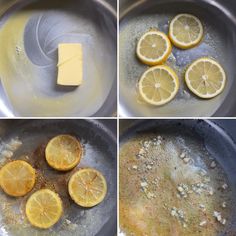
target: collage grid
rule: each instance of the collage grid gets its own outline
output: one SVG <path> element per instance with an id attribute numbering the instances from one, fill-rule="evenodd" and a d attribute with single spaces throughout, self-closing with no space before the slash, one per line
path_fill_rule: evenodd
<path id="1" fill-rule="evenodd" d="M 236 236 L 236 210 L 235 206 L 236 182 L 236 131 L 234 90 L 236 30 L 236 0 L 71 0 L 66 1 L 52 0 L 0 0 L 0 236 L 192 236 Z"/>

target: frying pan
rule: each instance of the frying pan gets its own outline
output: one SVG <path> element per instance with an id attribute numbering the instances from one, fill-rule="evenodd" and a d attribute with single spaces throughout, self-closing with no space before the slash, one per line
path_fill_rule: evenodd
<path id="1" fill-rule="evenodd" d="M 157 132 L 158 134 L 183 135 L 186 137 L 193 138 L 199 143 L 204 146 L 210 155 L 215 158 L 222 168 L 227 176 L 232 192 L 233 201 L 235 201 L 236 187 L 236 163 L 235 159 L 236 153 L 236 133 L 235 124 L 235 120 L 175 120 L 120 120 L 120 147 L 131 139 L 139 134 Z M 236 235 L 236 206 L 234 202 L 230 209 L 231 213 L 231 217 L 229 219 L 230 222 L 227 229 L 225 234 L 221 234 L 220 236 L 232 236 Z"/>
<path id="2" fill-rule="evenodd" d="M 117 87 L 116 76 L 117 52 L 116 54 L 117 40 L 116 1 L 112 0 L 74 0 L 64 1 L 54 0 L 50 1 L 42 0 L 13 0 L 9 1 L 0 1 L 0 55 L 2 55 L 0 67 L 0 74 L 1 82 L 0 89 L 1 93 L 0 100 L 0 116 L 55 117 L 74 117 L 78 116 L 83 117 L 93 116 L 98 117 L 113 116 L 116 111 L 116 91 Z M 57 48 L 59 43 L 81 43 L 83 46 L 83 81 L 82 85 L 78 87 L 68 86 L 60 86 L 56 84 L 57 72 L 58 52 Z"/>
<path id="3" fill-rule="evenodd" d="M 24 159 L 25 154 L 29 157 L 26 160 L 36 168 L 37 174 L 36 185 L 32 192 L 21 198 L 10 198 L 0 189 L 0 235 L 19 236 L 36 235 L 40 236 L 55 235 L 62 236 L 66 235 L 101 236 L 111 236 L 116 234 L 117 225 L 117 209 L 116 158 L 116 120 L 2 120 L 0 123 L 0 130 L 1 142 L 0 146 L 1 152 L 6 148 L 6 145 L 10 140 L 18 138 L 23 143 L 18 150 L 14 152 L 13 159 Z M 108 191 L 104 201 L 100 204 L 92 208 L 82 208 L 73 203 L 68 194 L 67 187 L 68 178 L 75 170 L 63 173 L 52 170 L 45 162 L 44 153 L 45 145 L 49 139 L 59 134 L 71 134 L 78 138 L 82 144 L 83 148 L 83 156 L 81 162 L 75 169 L 82 167 L 92 167 L 102 172 L 106 179 L 108 186 Z M 26 201 L 31 194 L 38 189 L 47 187 L 50 188 L 58 193 L 62 199 L 64 211 L 63 216 L 57 224 L 48 230 L 40 230 L 31 226 L 26 220 L 24 210 Z M 1 154 L 0 160 L 1 165 L 6 161 Z"/>
<path id="4" fill-rule="evenodd" d="M 236 56 L 235 48 L 236 42 L 236 2 L 233 0 L 223 1 L 225 0 L 141 0 L 137 1 L 131 0 L 120 0 L 120 47 L 119 51 L 120 65 L 119 79 L 120 83 L 120 92 L 119 105 L 120 115 L 125 117 L 186 117 L 235 116 L 236 112 L 236 101 L 233 97 L 236 71 L 234 67 Z M 172 102 L 160 107 L 151 106 L 140 100 L 137 88 L 137 84 L 142 74 L 148 68 L 136 59 L 135 52 L 137 41 L 140 37 L 152 27 L 157 28 L 166 33 L 168 32 L 170 20 L 179 13 L 187 13 L 195 15 L 200 18 L 204 25 L 204 38 L 200 45 L 190 50 L 181 50 L 173 48 L 172 54 L 167 62 L 177 73 L 179 77 L 181 86 L 176 98 Z M 223 93 L 215 98 L 210 100 L 203 100 L 198 98 L 189 91 L 185 84 L 183 79 L 186 68 L 194 59 L 206 56 L 214 58 L 222 64 L 227 74 L 227 84 Z"/>

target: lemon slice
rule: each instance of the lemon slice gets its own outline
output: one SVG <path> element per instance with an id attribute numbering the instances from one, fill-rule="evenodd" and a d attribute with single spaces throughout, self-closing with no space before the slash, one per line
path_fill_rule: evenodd
<path id="1" fill-rule="evenodd" d="M 85 207 L 91 207 L 96 205 L 103 201 L 107 192 L 107 186 L 106 181 L 103 175 L 98 171 L 94 169 L 90 168 L 86 168 L 78 171 L 71 176 L 68 187 L 69 193 L 72 199 L 79 205 Z"/>
<path id="2" fill-rule="evenodd" d="M 56 170 L 65 171 L 69 170 L 75 167 L 80 161 L 82 153 L 82 148 L 79 142 L 76 138 L 69 135 L 59 135 L 51 139 L 47 145 L 45 152 L 46 159 L 49 165 Z"/>
<path id="3" fill-rule="evenodd" d="M 170 67 L 163 65 L 159 66 L 157 66 L 149 68 L 142 76 L 139 82 L 139 91 L 142 97 L 146 102 L 150 104 L 159 106 L 167 103 L 171 101 L 176 95 L 178 91 L 179 87 L 179 80 L 176 74 Z"/>
<path id="4" fill-rule="evenodd" d="M 138 42 L 136 52 L 138 57 L 144 64 L 151 65 L 156 65 L 161 64 L 167 60 L 171 52 L 172 48 L 169 38 L 163 33 L 155 30 L 152 30 L 144 34 Z"/>
<path id="5" fill-rule="evenodd" d="M 59 220 L 61 216 L 63 211 L 62 202 L 59 196 L 54 192 L 48 189 L 42 189 L 32 194 L 28 200 L 27 199 L 26 208 L 26 215 L 30 223 L 34 226 L 45 229 L 50 227 L 54 225 Z"/>
<path id="6" fill-rule="evenodd" d="M 188 49 L 193 47 L 199 44 L 203 37 L 203 27 L 201 21 L 196 17 L 192 15 L 188 14 L 179 14 L 171 21 L 169 31 L 169 36 L 173 44 L 177 47 L 183 49 Z"/>
<path id="7" fill-rule="evenodd" d="M 36 175 L 35 169 L 29 164 L 25 161 L 17 160 L 18 161 L 13 161 L 3 166 L 0 172 L 0 185 L 6 194 L 16 197 L 23 196 L 26 194 L 31 191 L 35 183 Z"/>
<path id="8" fill-rule="evenodd" d="M 224 90 L 226 82 L 226 74 L 224 70 L 220 64 L 214 60 L 209 58 L 200 58 L 191 64 L 187 70 L 185 76 L 185 80 L 188 87 L 194 94 L 202 98 L 203 98 L 207 99 L 212 98 L 218 95 Z"/>

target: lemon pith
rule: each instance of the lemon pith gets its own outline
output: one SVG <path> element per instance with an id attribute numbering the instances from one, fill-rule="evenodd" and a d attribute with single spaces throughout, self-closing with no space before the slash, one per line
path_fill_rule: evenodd
<path id="1" fill-rule="evenodd" d="M 35 170 L 31 165 L 26 162 L 21 160 L 16 160 L 18 161 L 13 161 L 8 163 L 4 166 L 2 168 L 0 172 L 0 184 L 5 193 L 6 193 L 11 196 L 18 197 L 23 196 L 29 192 L 31 191 L 35 184 L 36 175 L 36 171 Z"/>
<path id="2" fill-rule="evenodd" d="M 29 221 L 33 226 L 46 229 L 51 227 L 52 226 L 57 223 L 61 216 L 63 211 L 62 202 L 58 194 L 48 189 L 41 189 L 32 194 L 28 200 L 27 199 L 26 208 L 26 215 Z"/>

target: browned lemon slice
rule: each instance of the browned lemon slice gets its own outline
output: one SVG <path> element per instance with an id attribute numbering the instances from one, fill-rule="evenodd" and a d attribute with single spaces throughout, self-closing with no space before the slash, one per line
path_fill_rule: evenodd
<path id="1" fill-rule="evenodd" d="M 82 148 L 79 142 L 76 138 L 69 135 L 59 135 L 50 140 L 48 144 L 45 151 L 46 159 L 49 165 L 56 170 L 65 171 L 69 170 L 75 167 L 80 161 L 82 153 Z"/>
<path id="2" fill-rule="evenodd" d="M 85 207 L 91 207 L 96 205 L 103 201 L 107 192 L 107 186 L 106 181 L 103 175 L 98 171 L 94 169 L 90 168 L 86 168 L 78 171 L 71 176 L 68 187 L 69 193 L 72 199 L 79 205 Z"/>
<path id="3" fill-rule="evenodd" d="M 172 48 L 169 38 L 163 33 L 155 30 L 151 30 L 143 35 L 140 39 L 137 45 L 136 53 L 138 57 L 144 64 L 151 65 L 156 65 L 161 64 L 167 60 L 171 52 Z"/>
<path id="4" fill-rule="evenodd" d="M 28 200 L 26 204 L 26 215 L 30 223 L 34 226 L 45 229 L 50 227 L 54 225 L 59 220 L 61 216 L 63 211 L 62 202 L 59 196 L 54 192 L 48 189 L 42 189 L 32 194 Z"/>
<path id="5" fill-rule="evenodd" d="M 20 197 L 18 196 L 23 196 L 32 190 L 33 187 L 35 183 L 36 175 L 35 169 L 29 164 L 27 162 L 20 160 L 16 160 L 18 161 L 13 161 L 3 166 L 0 172 L 0 184 L 5 193 L 6 193 L 11 196 Z"/>

